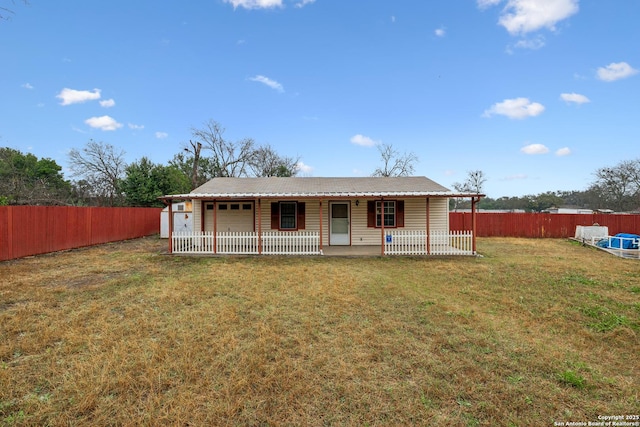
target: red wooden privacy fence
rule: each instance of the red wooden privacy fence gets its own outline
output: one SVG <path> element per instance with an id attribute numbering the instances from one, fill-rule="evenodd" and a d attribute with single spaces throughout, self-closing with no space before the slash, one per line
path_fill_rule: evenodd
<path id="1" fill-rule="evenodd" d="M 640 215 L 614 214 L 556 214 L 534 213 L 477 213 L 476 236 L 481 237 L 515 237 L 538 238 L 566 238 L 575 236 L 576 225 L 587 226 L 596 224 L 608 227 L 610 236 L 619 233 L 625 233 L 640 234 Z M 471 230 L 472 213 L 450 212 L 450 230 Z"/>
<path id="2" fill-rule="evenodd" d="M 0 261 L 51 252 L 129 239 L 159 233 L 161 208 L 114 208 L 39 206 L 0 206 Z"/>

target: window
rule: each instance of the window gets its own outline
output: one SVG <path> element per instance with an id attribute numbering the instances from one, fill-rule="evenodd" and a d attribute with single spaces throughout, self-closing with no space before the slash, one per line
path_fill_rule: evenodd
<path id="1" fill-rule="evenodd" d="M 381 227 L 382 216 L 384 219 L 384 227 L 396 227 L 396 206 L 395 201 L 386 201 L 382 202 L 377 200 L 376 205 L 376 227 Z M 384 202 L 384 212 L 381 210 Z"/>
<path id="2" fill-rule="evenodd" d="M 214 205 L 212 204 L 206 204 L 206 210 L 212 210 L 214 209 Z"/>
<path id="3" fill-rule="evenodd" d="M 296 202 L 280 202 L 280 229 L 296 229 Z"/>
<path id="4" fill-rule="evenodd" d="M 240 209 L 240 205 L 238 204 L 231 204 L 230 207 L 231 210 L 238 210 Z"/>
<path id="5" fill-rule="evenodd" d="M 227 204 L 221 204 L 217 207 L 219 207 L 219 210 L 227 210 Z"/>
<path id="6" fill-rule="evenodd" d="M 305 202 L 285 201 L 287 202 L 271 202 L 271 230 L 284 230 L 288 231 L 303 230 L 305 229 Z"/>
<path id="7" fill-rule="evenodd" d="M 404 227 L 404 200 L 398 200 L 396 201 L 367 201 L 367 227 L 373 228 L 388 227 L 392 228 L 397 227 Z"/>
<path id="8" fill-rule="evenodd" d="M 243 210 L 252 210 L 252 205 L 250 204 L 243 204 L 242 207 Z"/>

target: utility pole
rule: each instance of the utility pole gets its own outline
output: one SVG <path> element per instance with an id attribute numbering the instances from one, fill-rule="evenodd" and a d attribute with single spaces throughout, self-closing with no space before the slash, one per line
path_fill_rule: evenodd
<path id="1" fill-rule="evenodd" d="M 190 140 L 189 142 L 192 149 L 187 148 L 183 149 L 186 151 L 194 154 L 193 167 L 191 181 L 192 179 L 192 190 L 198 186 L 198 169 L 201 147 L 202 149 L 202 144 L 199 142 L 194 142 Z"/>

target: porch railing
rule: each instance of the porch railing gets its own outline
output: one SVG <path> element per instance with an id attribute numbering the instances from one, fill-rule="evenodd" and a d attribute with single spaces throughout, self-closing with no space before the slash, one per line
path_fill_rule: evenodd
<path id="1" fill-rule="evenodd" d="M 429 235 L 429 250 L 427 250 L 427 235 L 426 230 L 390 230 L 385 233 L 384 253 L 388 255 L 474 255 L 473 246 L 473 235 L 471 231 L 431 231 Z"/>
<path id="2" fill-rule="evenodd" d="M 214 232 L 207 231 L 203 232 L 172 232 L 172 253 L 181 254 L 259 254 L 259 237 L 257 232 L 219 232 L 214 236 Z M 320 254 L 320 244 L 319 233 L 308 231 L 288 232 L 268 231 L 262 233 L 261 248 L 263 254 L 282 255 L 307 255 Z"/>

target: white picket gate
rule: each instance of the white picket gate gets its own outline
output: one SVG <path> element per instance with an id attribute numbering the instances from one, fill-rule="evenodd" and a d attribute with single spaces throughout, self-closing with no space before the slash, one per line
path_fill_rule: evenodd
<path id="1" fill-rule="evenodd" d="M 429 237 L 429 251 L 427 251 L 427 239 L 426 230 L 390 230 L 385 233 L 384 254 L 390 255 L 473 255 L 473 236 L 471 231 L 431 231 Z"/>

